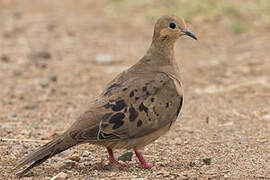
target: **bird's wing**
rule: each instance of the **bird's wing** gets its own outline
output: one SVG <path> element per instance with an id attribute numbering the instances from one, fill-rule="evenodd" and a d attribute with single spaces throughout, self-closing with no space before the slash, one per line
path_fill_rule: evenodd
<path id="1" fill-rule="evenodd" d="M 118 138 L 122 139 L 131 138 L 138 138 L 154 132 L 172 122 L 177 118 L 183 102 L 183 94 L 177 88 L 174 79 L 164 73 L 153 73 L 137 76 L 133 76 L 134 78 L 121 83 L 112 82 L 102 94 L 103 104 L 98 107 L 98 111 L 103 113 L 99 127 L 98 140 Z"/>
<path id="2" fill-rule="evenodd" d="M 68 132 L 72 138 L 78 141 L 92 141 L 109 140 L 135 138 L 141 137 L 153 133 L 176 119 L 182 106 L 183 100 L 183 95 L 179 88 L 172 77 L 164 73 L 153 73 L 151 74 L 146 74 L 134 75 L 129 78 L 112 81 L 102 94 L 80 118 L 73 125 Z"/>

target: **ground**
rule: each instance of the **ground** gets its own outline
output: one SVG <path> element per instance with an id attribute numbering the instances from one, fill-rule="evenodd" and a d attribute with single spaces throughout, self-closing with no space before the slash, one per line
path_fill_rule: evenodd
<path id="1" fill-rule="evenodd" d="M 164 166 L 147 170 L 135 168 L 138 161 L 135 156 L 125 169 L 109 165 L 105 148 L 85 144 L 77 146 L 52 158 L 34 169 L 24 179 L 49 179 L 63 171 L 68 179 L 93 179 L 97 178 L 136 179 L 270 179 L 270 54 L 269 17 L 264 14 L 265 4 L 261 5 L 262 10 L 255 9 L 250 16 L 243 10 L 237 11 L 231 7 L 246 7 L 253 1 L 240 1 L 229 8 L 216 11 L 205 7 L 200 14 L 195 14 L 200 11 L 188 11 L 182 6 L 178 4 L 170 11 L 162 0 L 128 4 L 127 2 L 118 0 L 94 1 L 81 0 L 75 1 L 31 0 L 27 1 L 13 0 L 1 0 L 0 5 L 0 136 L 0 179 L 12 179 L 16 178 L 11 172 L 17 161 L 27 153 L 46 143 L 46 139 L 59 135 L 86 109 L 88 105 L 103 89 L 108 82 L 120 72 L 138 61 L 149 47 L 153 30 L 153 21 L 165 12 L 176 13 L 177 7 L 182 8 L 190 30 L 198 36 L 198 41 L 185 37 L 178 41 L 175 48 L 177 61 L 181 69 L 185 99 L 183 109 L 176 123 L 167 134 L 145 148 L 145 157 L 151 164 Z M 107 55 L 109 62 L 101 63 L 96 58 Z M 125 150 L 118 150 L 117 156 L 123 154 Z M 205 8 L 209 14 L 202 13 Z M 263 3 L 267 1 L 257 1 Z"/>

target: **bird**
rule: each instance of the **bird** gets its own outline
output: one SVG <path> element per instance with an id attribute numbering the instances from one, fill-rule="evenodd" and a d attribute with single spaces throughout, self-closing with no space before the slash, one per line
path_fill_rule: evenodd
<path id="1" fill-rule="evenodd" d="M 125 167 L 127 165 L 116 160 L 114 155 L 113 150 L 118 149 L 133 149 L 140 163 L 137 167 L 149 169 L 153 167 L 144 158 L 142 153 L 145 146 L 151 143 L 167 132 L 176 120 L 182 108 L 184 100 L 183 87 L 181 81 L 179 68 L 176 62 L 174 51 L 174 44 L 181 36 L 189 36 L 197 41 L 197 37 L 187 29 L 184 19 L 178 16 L 170 14 L 162 16 L 156 21 L 152 38 L 152 42 L 145 54 L 139 61 L 128 69 L 119 74 L 107 85 L 105 89 L 96 99 L 89 103 L 89 106 L 63 134 L 22 158 L 12 171 L 16 171 L 29 163 L 29 166 L 16 175 L 21 176 L 25 175 L 30 169 L 41 164 L 49 158 L 76 145 L 84 143 L 88 143 L 105 147 L 109 155 L 109 162 L 121 167 Z"/>

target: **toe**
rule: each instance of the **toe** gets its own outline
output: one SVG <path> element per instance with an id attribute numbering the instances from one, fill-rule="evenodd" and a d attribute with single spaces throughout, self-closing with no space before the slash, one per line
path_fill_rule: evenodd
<path id="1" fill-rule="evenodd" d="M 151 165 L 147 164 L 141 164 L 137 165 L 137 167 L 147 169 L 151 169 L 153 167 Z"/>

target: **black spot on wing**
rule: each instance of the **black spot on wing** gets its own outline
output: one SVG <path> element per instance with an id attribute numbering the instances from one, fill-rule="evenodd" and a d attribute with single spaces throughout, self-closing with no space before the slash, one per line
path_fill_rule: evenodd
<path id="1" fill-rule="evenodd" d="M 129 119 L 131 122 L 135 120 L 138 116 L 138 113 L 132 105 L 131 106 L 129 109 Z"/>
<path id="2" fill-rule="evenodd" d="M 117 129 L 123 125 L 124 123 L 124 121 L 118 121 L 117 124 L 116 122 L 112 128 L 113 129 Z"/>
<path id="3" fill-rule="evenodd" d="M 132 97 L 136 94 L 134 93 L 138 91 L 139 90 L 135 89 L 131 91 L 129 95 L 131 97 Z"/>
<path id="4" fill-rule="evenodd" d="M 112 104 L 108 103 L 104 105 L 104 109 L 105 107 L 107 109 L 112 107 Z"/>
<path id="5" fill-rule="evenodd" d="M 122 91 L 125 91 L 129 88 L 123 88 Z"/>
<path id="6" fill-rule="evenodd" d="M 127 105 L 124 100 L 118 100 L 120 101 L 116 101 L 116 104 L 112 106 L 112 110 L 115 111 L 120 111 L 126 107 Z"/>
<path id="7" fill-rule="evenodd" d="M 137 127 L 139 127 L 143 124 L 142 120 L 138 120 L 137 125 Z"/>
<path id="8" fill-rule="evenodd" d="M 109 108 L 110 108 L 114 111 L 120 111 L 126 107 L 127 107 L 127 105 L 124 100 L 119 100 L 114 103 L 116 104 L 110 103 L 108 103 L 104 105 L 104 108 L 108 109 Z"/>
<path id="9" fill-rule="evenodd" d="M 131 91 L 130 93 L 130 97 L 133 97 L 134 95 L 134 91 Z"/>
<path id="10" fill-rule="evenodd" d="M 109 123 L 110 123 L 114 124 L 112 128 L 112 129 L 116 129 L 122 126 L 124 123 L 123 119 L 125 118 L 125 114 L 121 112 L 119 113 L 117 113 L 112 116 L 109 121 Z"/>
<path id="11" fill-rule="evenodd" d="M 156 107 L 154 105 L 153 110 L 154 114 L 157 116 L 159 116 L 159 113 L 156 112 Z"/>
<path id="12" fill-rule="evenodd" d="M 142 90 L 144 93 L 147 89 L 147 87 L 143 87 Z"/>
<path id="13" fill-rule="evenodd" d="M 103 128 L 103 129 L 109 126 L 109 124 L 101 124 L 101 128 Z"/>
<path id="14" fill-rule="evenodd" d="M 117 88 L 121 86 L 120 84 L 115 83 L 111 85 L 107 88 L 105 94 L 104 92 L 104 96 L 108 96 L 111 92 L 112 90 Z"/>
<path id="15" fill-rule="evenodd" d="M 155 98 L 151 98 L 151 102 L 154 102 Z"/>
<path id="16" fill-rule="evenodd" d="M 143 101 L 139 106 L 139 111 L 145 111 L 143 112 L 148 113 L 148 109 L 143 103 Z"/>
<path id="17" fill-rule="evenodd" d="M 102 117 L 102 120 L 106 120 L 113 114 L 111 113 L 107 113 L 103 115 L 105 116 Z"/>
<path id="18" fill-rule="evenodd" d="M 122 85 L 115 83 L 111 85 L 106 89 L 111 90 L 112 88 L 119 87 Z"/>

